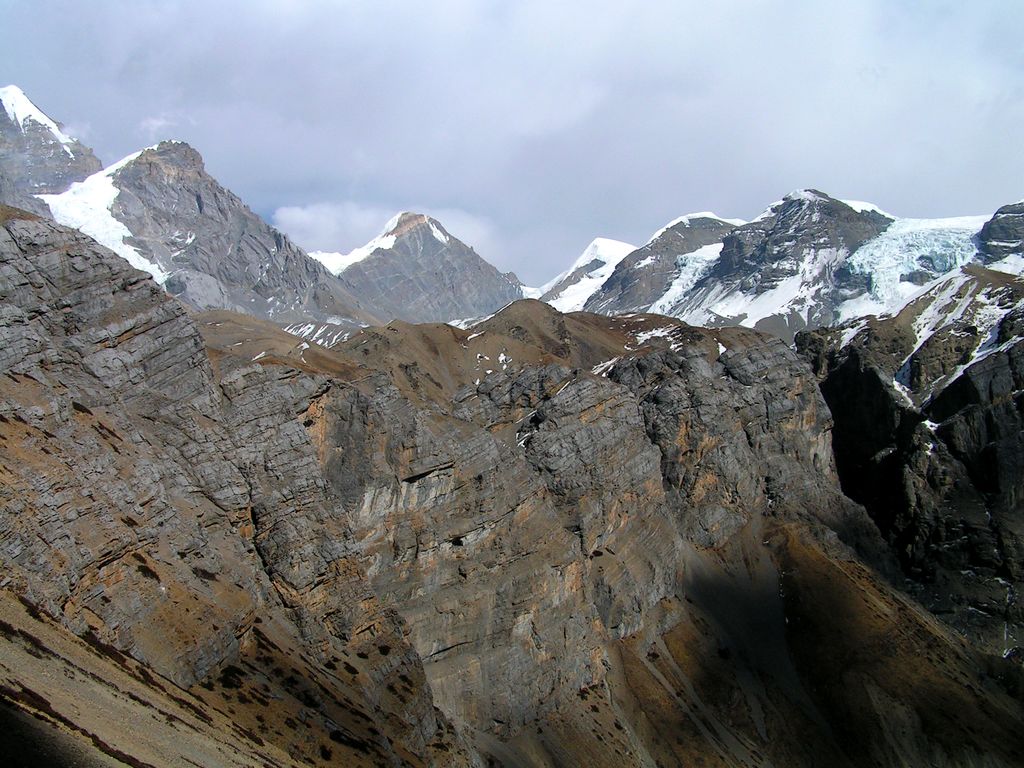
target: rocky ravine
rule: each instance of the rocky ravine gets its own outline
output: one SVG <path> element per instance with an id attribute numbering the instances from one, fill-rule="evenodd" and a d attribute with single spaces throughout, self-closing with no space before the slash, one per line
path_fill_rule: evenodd
<path id="1" fill-rule="evenodd" d="M 328 353 L 258 321 L 222 312 L 192 320 L 148 278 L 74 232 L 5 209 L 0 239 L 3 348 L 0 394 L 0 555 L 4 563 L 0 681 L 6 716 L 55 748 L 86 748 L 95 759 L 143 764 L 268 764 L 739 765 L 1016 765 L 1024 753 L 1016 666 L 981 654 L 888 584 L 880 573 L 897 573 L 873 524 L 839 489 L 830 447 L 831 418 L 809 370 L 783 343 L 744 329 L 698 330 L 665 318 L 562 315 L 536 301 L 519 302 L 468 332 L 442 325 L 369 328 Z M 146 724 L 142 738 L 119 727 L 130 718 Z"/>

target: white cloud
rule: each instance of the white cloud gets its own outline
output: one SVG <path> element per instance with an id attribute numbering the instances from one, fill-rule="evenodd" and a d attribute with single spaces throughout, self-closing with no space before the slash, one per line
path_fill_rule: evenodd
<path id="1" fill-rule="evenodd" d="M 175 125 L 175 122 L 165 116 L 150 116 L 139 121 L 138 130 L 150 140 L 161 138 L 167 135 L 169 129 Z"/>
<path id="2" fill-rule="evenodd" d="M 646 3 L 450 0 L 431 3 L 287 2 L 280 0 L 124 4 L 100 0 L 87 4 L 12 4 L 5 17 L 5 73 L 63 121 L 91 122 L 90 143 L 102 158 L 119 158 L 173 130 L 203 153 L 208 169 L 257 211 L 278 211 L 274 220 L 306 247 L 342 250 L 367 242 L 397 209 L 419 201 L 468 213 L 436 216 L 494 264 L 540 283 L 569 264 L 596 234 L 635 243 L 686 211 L 710 209 L 747 219 L 793 188 L 813 187 L 912 216 L 984 212 L 1023 195 L 1024 155 L 1016 150 L 1024 117 L 1024 78 L 1018 32 L 1024 25 L 1024 3 L 1014 0 L 979 3 L 895 3 L 879 0 L 850 3 L 665 0 Z M 40 48 L 52 52 L 49 68 L 33 66 Z"/>
<path id="3" fill-rule="evenodd" d="M 348 202 L 334 203 L 328 201 L 302 206 L 285 206 L 277 208 L 272 215 L 272 224 L 306 250 L 316 250 L 346 252 L 364 244 L 380 233 L 381 228 L 395 212 L 394 210 Z"/>

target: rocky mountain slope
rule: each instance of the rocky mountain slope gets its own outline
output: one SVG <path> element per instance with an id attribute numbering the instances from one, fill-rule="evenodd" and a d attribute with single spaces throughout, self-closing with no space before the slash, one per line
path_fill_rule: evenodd
<path id="1" fill-rule="evenodd" d="M 476 254 L 474 250 L 447 232 L 437 220 L 421 214 L 402 212 L 388 222 L 380 235 L 365 246 L 349 254 L 318 252 L 312 254 L 350 285 L 353 291 L 385 318 L 416 322 L 443 322 L 483 316 L 523 297 L 522 285 L 514 275 L 503 274 Z"/>
<path id="2" fill-rule="evenodd" d="M 840 477 L 847 495 L 863 503 L 893 547 L 920 600 L 980 646 L 999 653 L 1023 644 L 1022 609 L 1017 600 L 1022 588 L 1024 465 L 1024 337 L 1024 280 L 972 264 L 940 281 L 894 314 L 797 336 L 797 344 L 822 379 L 821 388 L 835 418 L 834 441 Z"/>
<path id="3" fill-rule="evenodd" d="M 35 195 L 64 192 L 74 181 L 80 181 L 100 169 L 101 165 L 91 150 L 76 139 L 67 135 L 62 127 L 37 108 L 17 86 L 9 85 L 0 89 L 0 203 L 22 208 L 44 216 L 50 216 L 46 206 Z"/>
<path id="4" fill-rule="evenodd" d="M 0 559 L 0 693 L 7 717 L 48 749 L 86 749 L 94 758 L 131 764 L 556 765 L 1018 765 L 1024 753 L 1019 665 L 976 649 L 899 591 L 899 563 L 865 510 L 842 493 L 831 446 L 832 418 L 809 367 L 782 341 L 744 328 L 698 329 L 661 316 L 564 315 L 537 301 L 519 301 L 472 329 L 401 323 L 364 330 L 329 350 L 289 336 L 271 323 L 222 311 L 191 318 L 149 278 L 77 233 L 4 208 L 0 242 L 0 311 L 4 312 L 0 388 Z M 123 722 L 140 722 L 142 739 L 125 732 Z"/>
<path id="5" fill-rule="evenodd" d="M 893 311 L 931 282 L 973 261 L 1020 275 L 1024 263 L 1009 254 L 1021 251 L 1010 231 L 1024 208 L 1019 204 L 1003 207 L 996 215 L 939 219 L 896 219 L 867 203 L 837 200 L 815 190 L 802 190 L 787 196 L 750 223 L 706 213 L 686 215 L 663 228 L 647 244 L 621 259 L 596 288 L 588 284 L 583 309 L 610 315 L 646 311 L 670 315 L 696 325 L 714 326 L 743 325 L 772 333 L 790 342 L 800 329 L 829 326 L 851 318 Z M 560 290 L 582 290 L 584 283 L 570 280 Z"/>
<path id="6" fill-rule="evenodd" d="M 226 308 L 285 323 L 309 317 L 351 327 L 378 320 L 350 291 L 349 287 L 249 210 L 243 202 L 206 173 L 200 154 L 182 142 L 165 142 L 129 156 L 58 195 L 41 196 L 59 222 L 82 230 L 150 274 L 170 292 L 198 309 Z"/>
<path id="7" fill-rule="evenodd" d="M 745 222 L 737 219 L 723 219 L 710 211 L 682 216 L 661 229 L 643 246 L 619 261 L 612 273 L 591 295 L 580 309 L 609 315 L 648 311 L 661 299 L 673 284 L 696 280 L 705 257 L 716 249 L 726 234 Z M 687 266 L 679 262 L 684 254 L 697 254 Z"/>
<path id="8" fill-rule="evenodd" d="M 318 468 L 315 448 L 299 419 L 323 393 L 328 381 L 280 367 L 265 368 L 234 357 L 212 357 L 185 311 L 146 275 L 78 233 L 5 208 L 0 231 L 0 290 L 3 337 L 0 425 L 3 431 L 0 535 L 5 613 L 2 693 L 6 702 L 119 760 L 139 764 L 177 764 L 205 752 L 204 765 L 222 764 L 215 755 L 242 742 L 236 764 L 288 765 L 335 759 L 347 764 L 404 764 L 427 759 L 437 749 L 457 763 L 458 749 L 424 682 L 421 660 L 405 640 L 403 620 L 374 595 L 356 552 L 341 505 Z M 140 739 L 118 721 L 88 713 L 128 711 L 145 721 L 149 709 L 168 724 Z M 76 682 L 46 683 L 63 666 Z M 19 597 L 28 608 L 24 615 L 8 597 Z M 47 663 L 21 664 L 26 653 Z"/>

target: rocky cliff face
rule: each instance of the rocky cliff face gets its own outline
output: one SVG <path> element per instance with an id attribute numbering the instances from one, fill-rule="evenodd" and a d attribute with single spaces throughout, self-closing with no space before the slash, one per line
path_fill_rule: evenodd
<path id="1" fill-rule="evenodd" d="M 1020 256 L 1024 251 L 1024 200 L 1001 208 L 984 226 L 979 234 L 980 245 L 986 264 L 1011 256 Z"/>
<path id="2" fill-rule="evenodd" d="M 0 487 L 0 555 L 4 564 L 3 588 L 118 659 L 124 653 L 164 680 L 149 687 L 179 686 L 199 701 L 193 707 L 232 715 L 245 740 L 285 760 L 348 754 L 367 765 L 426 760 L 437 745 L 452 749 L 423 680 L 421 661 L 404 639 L 403 621 L 375 597 L 352 547 L 345 514 L 318 469 L 316 453 L 298 415 L 310 409 L 327 384 L 323 379 L 225 357 L 213 366 L 197 329 L 181 307 L 147 277 L 79 234 L 4 208 L 0 244 L 3 346 L 0 409 L 2 483 Z M 20 679 L 16 667 L 4 684 L 32 708 L 32 680 Z M 109 730 L 105 734 L 131 753 L 131 735 Z M 157 763 L 176 762 L 173 742 Z"/>
<path id="3" fill-rule="evenodd" d="M 869 564 L 896 573 L 876 528 L 839 490 L 830 447 L 831 420 L 810 373 L 784 344 L 743 329 L 697 330 L 667 318 L 564 315 L 527 300 L 470 329 L 400 324 L 362 332 L 332 350 L 352 367 L 341 374 L 353 387 L 330 391 L 308 423 L 328 482 L 352 513 L 352 528 L 376 591 L 403 613 L 439 706 L 474 739 L 482 755 L 504 765 L 704 761 L 715 765 L 811 764 L 825 754 L 837 765 L 896 764 L 908 754 L 951 765 L 975 759 L 1012 763 L 1015 745 L 997 755 L 986 746 L 1013 729 L 1020 710 L 994 682 L 963 699 L 955 680 L 985 668 L 1011 681 L 1013 665 L 983 660 L 885 582 Z M 969 723 L 983 738 L 952 736 L 960 705 L 987 713 Z M 216 346 L 234 344 L 237 333 L 213 318 L 206 334 Z M 915 734 L 909 740 L 890 728 L 895 716 Z M 846 682 L 820 686 L 842 667 Z M 927 681 L 929 705 L 913 680 Z M 942 649 L 933 659 L 919 654 L 922 647 Z M 264 335 L 265 349 L 282 350 L 277 341 Z M 892 673 L 875 675 L 879 662 Z"/>
<path id="4" fill-rule="evenodd" d="M 13 85 L 0 88 L 0 171 L 0 203 L 25 209 L 43 216 L 49 216 L 48 208 L 35 195 L 64 192 L 74 181 L 80 181 L 101 168 L 101 164 L 90 149 L 65 133 L 60 126 L 35 106 L 20 89 Z"/>
<path id="5" fill-rule="evenodd" d="M 832 418 L 808 367 L 782 342 L 745 328 L 698 329 L 658 316 L 563 315 L 536 301 L 517 302 L 473 329 L 399 323 L 363 331 L 329 351 L 289 338 L 273 325 L 221 311 L 193 320 L 151 280 L 78 234 L 5 208 L 0 253 L 3 342 L 0 419 L 1 698 L 110 756 L 148 762 L 443 765 L 707 764 L 716 765 L 1016 765 L 1024 752 L 1013 662 L 979 654 L 888 584 L 890 550 L 862 508 L 841 493 L 831 449 Z M 122 716 L 150 724 L 142 740 L 87 714 L 111 698 Z M 57 668 L 91 683 L 52 684 Z"/>
<path id="6" fill-rule="evenodd" d="M 487 315 L 522 297 L 522 286 L 514 275 L 504 275 L 451 234 L 436 220 L 424 215 L 406 212 L 394 217 L 382 234 L 366 247 L 358 260 L 340 269 L 337 273 L 351 285 L 353 291 L 386 320 L 397 319 L 409 322 L 444 322 Z M 324 258 L 333 254 L 320 254 Z"/>
<path id="7" fill-rule="evenodd" d="M 893 547 L 924 603 L 981 646 L 1000 653 L 1021 643 L 1021 610 L 1016 597 L 1021 588 L 1022 489 L 1020 468 L 1024 459 L 1024 423 L 1021 419 L 1021 320 L 1024 310 L 1024 284 L 1018 279 L 973 265 L 940 283 L 895 316 L 866 321 L 849 328 L 800 336 L 797 343 L 822 376 L 822 391 L 835 417 L 834 440 L 840 475 L 847 493 L 866 506 Z"/>

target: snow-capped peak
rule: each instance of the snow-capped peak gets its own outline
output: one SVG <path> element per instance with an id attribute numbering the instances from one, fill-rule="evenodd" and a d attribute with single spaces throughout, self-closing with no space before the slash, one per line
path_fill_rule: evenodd
<path id="1" fill-rule="evenodd" d="M 47 129 L 62 146 L 69 156 L 75 156 L 68 146 L 76 141 L 63 132 L 56 123 L 33 104 L 20 88 L 13 84 L 0 88 L 0 98 L 8 118 L 24 132 L 26 121 L 33 122 Z"/>
<path id="2" fill-rule="evenodd" d="M 637 249 L 634 245 L 613 239 L 597 237 L 591 242 L 572 266 L 568 273 L 587 265 L 596 260 L 600 261 L 606 265 L 610 264 L 615 265 L 629 253 Z"/>
<path id="3" fill-rule="evenodd" d="M 399 237 L 403 235 L 410 229 L 424 223 L 428 225 L 430 233 L 441 245 L 446 246 L 450 243 L 450 236 L 438 222 L 426 215 L 402 210 L 389 219 L 379 235 L 363 246 L 358 247 L 347 253 L 322 251 L 313 251 L 308 254 L 323 264 L 333 274 L 338 275 L 354 264 L 363 260 L 378 250 L 389 250 L 394 247 Z"/>
<path id="4" fill-rule="evenodd" d="M 594 266 L 546 301 L 561 312 L 580 311 L 589 298 L 611 275 L 618 264 L 630 253 L 636 250 L 635 246 L 624 242 L 606 238 L 595 238 L 577 259 L 570 268 L 539 289 L 543 295 L 556 288 L 571 275 L 593 264 Z"/>
<path id="5" fill-rule="evenodd" d="M 657 231 L 646 243 L 648 245 L 656 240 L 667 231 L 672 228 L 681 225 L 688 227 L 692 226 L 694 221 L 705 219 L 715 220 L 735 226 L 741 226 L 747 223 L 745 220 L 737 218 L 730 218 L 722 217 L 711 211 L 704 211 L 685 214 L 675 219 Z"/>
<path id="6" fill-rule="evenodd" d="M 395 230 L 403 216 L 407 216 L 414 215 L 409 212 L 403 211 L 397 213 L 391 218 L 388 221 L 384 226 L 378 237 L 382 237 L 386 236 Z"/>
<path id="7" fill-rule="evenodd" d="M 382 233 L 363 246 L 358 247 L 347 253 L 322 251 L 310 251 L 308 255 L 320 262 L 334 275 L 338 275 L 354 264 L 363 260 L 378 250 L 388 250 L 394 247 L 397 240 L 396 234 L 388 234 L 397 228 L 398 215 L 389 221 Z"/>
<path id="8" fill-rule="evenodd" d="M 814 189 L 807 188 L 793 191 L 784 197 L 783 202 L 787 202 L 799 200 L 809 202 L 815 202 L 827 199 L 826 196 Z"/>

